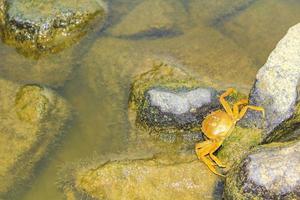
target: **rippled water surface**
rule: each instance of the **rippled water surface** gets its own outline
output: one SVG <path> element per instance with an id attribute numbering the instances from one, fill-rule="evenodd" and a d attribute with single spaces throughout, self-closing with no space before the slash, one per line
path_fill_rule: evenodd
<path id="1" fill-rule="evenodd" d="M 217 88 L 235 87 L 244 92 L 248 92 L 254 80 L 257 70 L 263 65 L 271 51 L 290 26 L 300 22 L 300 0 L 227 0 L 223 1 L 213 0 L 168 0 L 175 12 L 163 13 L 163 17 L 174 22 L 176 27 L 175 31 L 165 31 L 138 34 L 133 36 L 122 36 L 122 26 L 129 30 L 135 29 L 138 24 L 138 17 L 131 24 L 123 20 L 131 19 L 127 16 L 141 3 L 149 0 L 109 0 L 110 13 L 107 24 L 101 31 L 93 32 L 88 35 L 77 44 L 61 53 L 54 55 L 49 61 L 40 63 L 41 67 L 52 64 L 57 64 L 62 68 L 74 70 L 67 75 L 68 79 L 63 85 L 52 87 L 68 100 L 74 110 L 74 118 L 62 138 L 38 168 L 32 183 L 18 199 L 23 200 L 43 199 L 44 200 L 63 199 L 61 192 L 57 190 L 57 172 L 62 164 L 98 155 L 122 151 L 127 146 L 126 137 L 130 129 L 127 117 L 127 103 L 131 78 L 138 73 L 149 69 L 154 60 L 170 60 L 179 64 L 194 76 Z M 30 72 L 31 60 L 20 55 L 13 48 L 0 43 L 0 68 L 15 68 L 18 70 L 1 70 L 1 76 L 11 80 L 23 82 Z M 46 77 L 52 82 L 65 78 L 60 70 L 56 75 Z"/>

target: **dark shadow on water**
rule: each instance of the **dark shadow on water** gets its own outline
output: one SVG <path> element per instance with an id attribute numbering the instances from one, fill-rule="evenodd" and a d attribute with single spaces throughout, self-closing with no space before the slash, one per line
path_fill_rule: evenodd
<path id="1" fill-rule="evenodd" d="M 225 22 L 238 15 L 247 9 L 254 4 L 257 0 L 249 0 L 249 1 L 234 8 L 229 12 L 225 13 L 222 15 L 212 20 L 210 24 L 212 27 L 216 27 L 217 28 L 223 24 Z"/>

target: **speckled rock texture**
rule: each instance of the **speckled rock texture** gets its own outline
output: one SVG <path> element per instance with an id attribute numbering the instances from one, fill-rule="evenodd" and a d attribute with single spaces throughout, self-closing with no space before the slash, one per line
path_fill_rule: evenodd
<path id="1" fill-rule="evenodd" d="M 190 90 L 185 91 L 184 88 L 175 91 L 164 89 L 157 87 L 146 91 L 145 96 L 145 102 L 148 106 L 144 108 L 141 114 L 141 120 L 145 121 L 148 125 L 169 126 L 179 126 L 183 127 L 188 124 L 197 123 L 203 118 L 203 113 L 206 113 L 212 109 L 218 107 L 219 104 L 217 91 L 211 88 L 197 88 Z"/>
<path id="2" fill-rule="evenodd" d="M 64 189 L 66 196 L 72 196 L 74 200 L 80 199 L 84 196 L 87 199 L 95 199 L 100 200 L 104 199 L 117 200 L 121 199 L 125 200 L 140 199 L 180 200 L 178 199 L 193 200 L 203 199 L 212 200 L 216 198 L 221 198 L 221 190 L 217 190 L 218 177 L 208 171 L 208 169 L 193 156 L 189 156 L 179 157 L 181 156 L 160 158 L 155 157 L 132 159 L 118 159 L 91 165 L 82 165 L 74 169 L 67 172 L 68 178 L 62 187 Z"/>
<path id="3" fill-rule="evenodd" d="M 258 200 L 273 199 L 291 200 L 300 199 L 300 141 L 290 143 L 275 143 L 259 147 L 258 149 L 246 156 L 244 160 L 230 172 L 226 179 L 225 192 L 225 196 L 227 200 L 231 200 L 258 199 Z"/>
<path id="4" fill-rule="evenodd" d="M 297 24 L 289 29 L 288 33 L 283 38 L 277 45 L 270 55 L 266 63 L 259 71 L 256 77 L 256 81 L 250 95 L 250 104 L 258 105 L 265 108 L 266 118 L 264 121 L 256 112 L 249 112 L 244 121 L 253 123 L 260 127 L 266 127 L 266 136 L 276 127 L 284 121 L 292 116 L 295 109 L 297 97 L 297 87 L 300 76 L 300 24 Z"/>
<path id="5" fill-rule="evenodd" d="M 169 140 L 176 140 L 176 137 L 182 137 L 188 133 L 188 135 L 192 135 L 198 140 L 201 138 L 200 125 L 201 120 L 212 110 L 219 108 L 218 94 L 216 90 L 205 86 L 205 84 L 189 75 L 181 69 L 175 65 L 161 64 L 156 65 L 150 70 L 136 77 L 132 84 L 130 99 L 130 108 L 136 112 L 136 123 L 137 127 L 142 127 L 151 131 L 153 136 L 157 136 Z"/>
<path id="6" fill-rule="evenodd" d="M 33 169 L 36 167 L 38 162 L 45 156 L 50 144 L 54 142 L 62 132 L 65 125 L 70 116 L 70 109 L 67 103 L 53 91 L 37 85 L 28 85 L 22 86 L 6 80 L 0 79 L 0 130 L 0 199 L 14 199 L 11 194 L 18 192 L 18 186 L 31 177 Z"/>
<path id="7" fill-rule="evenodd" d="M 23 54 L 30 56 L 38 56 L 42 53 L 49 52 L 51 53 L 59 51 L 79 40 L 91 27 L 95 23 L 102 23 L 106 14 L 106 5 L 100 0 L 61 0 L 63 1 L 53 0 L 48 1 L 38 0 L 34 1 L 30 0 L 0 0 L 0 29 L 2 40 L 6 43 L 16 47 Z"/>

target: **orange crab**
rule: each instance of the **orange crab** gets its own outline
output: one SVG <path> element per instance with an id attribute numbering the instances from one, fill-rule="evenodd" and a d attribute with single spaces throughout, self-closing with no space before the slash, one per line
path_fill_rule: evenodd
<path id="1" fill-rule="evenodd" d="M 212 172 L 218 175 L 225 176 L 219 173 L 218 173 L 214 167 L 216 165 L 220 167 L 226 167 L 213 153 L 221 146 L 223 142 L 231 133 L 235 126 L 236 122 L 240 120 L 245 114 L 248 109 L 252 109 L 257 111 L 261 111 L 264 117 L 264 108 L 250 105 L 246 105 L 248 103 L 248 99 L 242 99 L 234 104 L 232 109 L 229 104 L 225 99 L 225 97 L 237 91 L 232 88 L 230 88 L 220 96 L 219 100 L 225 110 L 218 110 L 213 112 L 206 116 L 202 124 L 202 131 L 208 139 L 203 142 L 195 144 L 195 150 L 198 158 L 204 162 Z M 245 105 L 240 111 L 239 109 L 241 105 Z M 205 156 L 209 155 L 210 159 Z"/>

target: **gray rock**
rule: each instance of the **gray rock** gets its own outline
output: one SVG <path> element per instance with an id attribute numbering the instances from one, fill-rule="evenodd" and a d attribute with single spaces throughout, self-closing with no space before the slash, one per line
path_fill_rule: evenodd
<path id="1" fill-rule="evenodd" d="M 2 40 L 6 43 L 16 47 L 21 52 L 26 55 L 32 55 L 37 56 L 41 53 L 49 52 L 53 53 L 61 50 L 77 41 L 90 29 L 95 22 L 102 22 L 106 14 L 106 7 L 101 0 L 75 0 L 65 0 L 61 1 L 55 0 L 48 1 L 38 0 L 34 1 L 28 0 L 0 0 L 0 27 Z"/>
<path id="2" fill-rule="evenodd" d="M 254 152 L 250 154 L 231 172 L 226 180 L 225 196 L 229 199 L 300 199 L 300 141 L 297 142 L 284 144 L 285 143 L 277 143 L 264 146 L 259 148 Z"/>
<path id="3" fill-rule="evenodd" d="M 141 114 L 144 122 L 150 125 L 167 126 L 179 126 L 183 127 L 194 123 L 198 123 L 207 113 L 207 112 L 213 108 L 215 108 L 219 106 L 216 90 L 209 88 L 198 88 L 191 90 L 184 90 L 174 91 L 166 89 L 157 88 L 153 88 L 146 92 L 146 100 L 145 104 L 150 105 L 145 108 Z"/>
<path id="4" fill-rule="evenodd" d="M 266 63 L 259 71 L 256 77 L 256 81 L 250 95 L 250 104 L 258 105 L 264 107 L 266 114 L 265 124 L 261 123 L 265 120 L 262 120 L 260 113 L 254 112 L 248 112 L 244 122 L 251 122 L 260 127 L 265 127 L 268 134 L 276 127 L 284 121 L 292 116 L 295 108 L 297 97 L 297 87 L 300 76 L 300 24 L 298 24 L 289 29 L 288 33 L 284 37 L 277 45 L 276 47 L 270 55 Z"/>
<path id="5" fill-rule="evenodd" d="M 217 91 L 207 86 L 207 84 L 201 80 L 195 78 L 188 73 L 182 70 L 181 66 L 177 63 L 173 62 L 166 64 L 158 61 L 150 70 L 137 76 L 131 85 L 131 91 L 129 101 L 129 112 L 130 120 L 139 131 L 135 134 L 131 134 L 131 138 L 142 138 L 146 140 L 153 138 L 172 143 L 178 143 L 186 145 L 189 147 L 194 147 L 195 142 L 202 140 L 202 134 L 200 130 L 201 126 L 200 124 L 203 118 L 211 111 L 220 107 Z"/>

